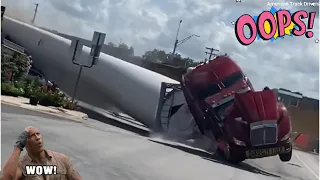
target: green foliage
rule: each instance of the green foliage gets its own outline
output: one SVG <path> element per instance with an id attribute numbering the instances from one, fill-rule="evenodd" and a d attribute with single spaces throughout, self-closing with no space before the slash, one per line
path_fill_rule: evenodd
<path id="1" fill-rule="evenodd" d="M 23 78 L 18 81 L 12 82 L 10 81 L 1 83 L 1 91 L 2 95 L 5 95 L 17 97 L 20 96 L 28 98 L 34 97 L 38 99 L 39 100 L 39 104 L 45 106 L 49 106 L 62 107 L 70 109 L 71 107 L 73 110 L 76 105 L 76 103 L 72 103 L 70 99 L 66 97 L 64 93 L 57 91 L 50 91 L 52 90 L 47 91 L 42 88 L 41 89 L 40 82 L 36 79 L 27 78 Z"/>
<path id="2" fill-rule="evenodd" d="M 8 48 L 4 46 L 1 46 L 1 81 L 2 79 L 1 87 L 1 91 L 2 95 L 5 95 L 17 97 L 20 96 L 28 98 L 32 97 L 37 99 L 41 105 L 48 106 L 64 107 L 70 109 L 70 108 L 75 109 L 76 103 L 71 102 L 70 98 L 67 98 L 63 92 L 57 91 L 48 91 L 44 88 L 42 88 L 42 85 L 38 77 L 37 78 L 33 77 L 26 76 L 31 68 L 31 62 L 29 58 L 25 55 Z M 124 51 L 128 51 L 128 55 L 133 54 L 133 49 L 128 47 L 124 44 L 118 46 Z M 8 80 L 8 76 L 10 77 Z"/>
<path id="3" fill-rule="evenodd" d="M 179 67 L 188 67 L 195 66 L 201 63 L 203 62 L 197 62 L 190 58 L 182 58 L 181 55 L 176 53 L 177 54 L 173 55 L 170 53 L 166 53 L 166 52 L 162 50 L 154 49 L 155 50 L 145 52 L 145 54 L 141 56 L 143 60 L 166 64 Z"/>
<path id="4" fill-rule="evenodd" d="M 40 90 L 35 93 L 35 95 L 38 99 L 39 100 L 39 104 L 45 106 L 51 106 L 60 107 L 64 105 L 64 97 L 65 95 L 58 92 L 54 92 L 50 91 L 46 92 Z"/>
<path id="5" fill-rule="evenodd" d="M 155 50 L 145 52 L 141 57 L 137 56 L 134 56 L 134 48 L 127 45 L 121 42 L 118 46 L 110 42 L 109 43 L 105 45 L 104 49 L 106 53 L 110 55 L 124 60 L 133 62 L 138 60 L 138 59 L 142 60 L 155 62 L 158 63 L 162 63 L 178 67 L 194 67 L 204 62 L 202 62 L 196 61 L 190 58 L 183 58 L 180 54 L 176 53 L 175 55 L 172 55 L 172 53 L 168 53 L 162 50 L 154 49 Z"/>
<path id="6" fill-rule="evenodd" d="M 63 102 L 63 106 L 62 107 L 66 109 L 73 110 L 75 110 L 77 106 L 77 102 L 72 102 L 71 98 L 65 98 Z"/>
<path id="7" fill-rule="evenodd" d="M 23 54 L 15 53 L 13 56 L 12 61 L 15 65 L 16 71 L 14 73 L 14 79 L 18 79 L 22 77 L 23 75 L 28 74 L 29 70 L 31 67 L 31 63 L 27 56 Z"/>
<path id="8" fill-rule="evenodd" d="M 29 70 L 31 67 L 31 63 L 28 57 L 25 55 L 10 49 L 3 46 L 1 46 L 1 73 L 2 79 L 0 80 L 4 81 L 6 80 L 5 78 L 8 74 L 12 73 L 12 80 L 16 80 L 20 79 L 23 75 L 28 74 Z"/>
<path id="9" fill-rule="evenodd" d="M 12 96 L 16 97 L 21 96 L 24 94 L 24 90 L 22 89 L 23 88 L 15 87 L 14 83 L 10 82 L 3 82 L 5 83 L 1 83 L 1 94 L 4 95 Z"/>
<path id="10" fill-rule="evenodd" d="M 106 53 L 112 56 L 125 60 L 132 58 L 134 55 L 134 48 L 127 45 L 123 43 L 121 43 L 117 46 L 111 42 L 106 45 L 105 44 L 104 50 Z"/>

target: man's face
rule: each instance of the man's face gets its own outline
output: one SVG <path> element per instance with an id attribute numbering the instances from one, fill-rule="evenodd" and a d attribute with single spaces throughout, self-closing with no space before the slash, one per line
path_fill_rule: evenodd
<path id="1" fill-rule="evenodd" d="M 38 129 L 37 129 L 33 127 L 32 126 L 29 130 L 27 143 L 27 147 L 28 151 L 30 151 L 34 153 L 40 152 L 44 150 L 43 144 L 43 140 L 41 135 Z"/>

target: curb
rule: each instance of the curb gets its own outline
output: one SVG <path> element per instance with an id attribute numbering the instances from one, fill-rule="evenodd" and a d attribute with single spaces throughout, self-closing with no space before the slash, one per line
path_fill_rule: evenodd
<path id="1" fill-rule="evenodd" d="M 74 122 L 81 123 L 89 118 L 87 114 L 84 115 L 80 117 L 76 117 L 68 114 L 69 115 L 61 114 L 56 114 L 58 113 L 42 110 L 33 109 L 25 107 L 24 107 L 16 103 L 13 103 L 1 100 L 1 104 L 5 104 L 11 106 L 22 108 L 28 110 L 37 112 L 46 114 L 62 118 L 73 121 Z"/>

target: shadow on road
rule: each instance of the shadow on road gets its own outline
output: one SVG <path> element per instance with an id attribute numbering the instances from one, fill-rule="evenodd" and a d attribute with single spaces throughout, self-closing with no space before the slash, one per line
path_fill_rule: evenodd
<path id="1" fill-rule="evenodd" d="M 263 175 L 277 178 L 281 178 L 282 177 L 275 174 L 272 174 L 255 167 L 244 162 L 240 163 L 239 165 L 235 165 L 225 162 L 221 157 L 216 154 L 213 155 L 209 153 L 199 150 L 186 147 L 178 145 L 176 145 L 164 142 L 160 142 L 155 140 L 149 139 L 149 141 L 163 145 L 183 151 L 188 153 L 191 154 L 199 156 L 206 160 L 225 165 L 239 169 L 241 169 L 249 172 Z M 97 120 L 104 123 L 124 129 L 138 134 L 142 136 L 149 137 L 150 137 L 151 133 L 142 129 L 137 128 L 123 123 L 107 117 L 104 115 L 89 109 L 82 107 L 81 107 L 80 111 L 87 114 L 89 118 Z"/>
<path id="2" fill-rule="evenodd" d="M 238 165 L 234 165 L 224 161 L 218 154 L 215 154 L 213 155 L 209 153 L 195 149 L 190 148 L 178 145 L 176 145 L 164 142 L 161 142 L 154 140 L 149 139 L 149 141 L 155 142 L 156 143 L 174 148 L 188 153 L 191 154 L 199 156 L 206 160 L 225 165 L 235 168 L 247 171 L 249 172 L 263 175 L 277 178 L 281 178 L 281 176 L 275 174 L 269 173 L 263 170 L 257 168 L 251 165 L 244 162 L 243 162 Z"/>
<path id="3" fill-rule="evenodd" d="M 118 127 L 125 130 L 133 132 L 142 136 L 144 136 L 148 137 L 150 134 L 151 133 L 145 130 L 134 127 L 128 124 L 126 124 L 108 117 L 102 114 L 89 109 L 84 107 L 80 107 L 79 111 L 80 111 L 87 114 L 89 118 L 105 123 L 110 125 Z"/>

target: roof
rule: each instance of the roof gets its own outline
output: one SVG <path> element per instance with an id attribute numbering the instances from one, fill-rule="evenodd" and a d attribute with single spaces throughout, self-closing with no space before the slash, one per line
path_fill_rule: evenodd
<path id="1" fill-rule="evenodd" d="M 307 97 L 303 97 L 299 102 L 299 107 L 301 107 L 305 109 L 310 109 L 317 110 L 318 112 L 319 108 L 319 100 Z"/>
<path id="2" fill-rule="evenodd" d="M 289 90 L 281 88 L 277 89 L 272 89 L 277 92 L 278 96 L 283 97 L 289 97 L 294 98 L 299 100 L 298 107 L 300 108 L 312 110 L 319 111 L 319 100 L 317 99 L 312 98 L 305 96 L 302 95 L 304 94 L 297 92 L 293 92 Z"/>

